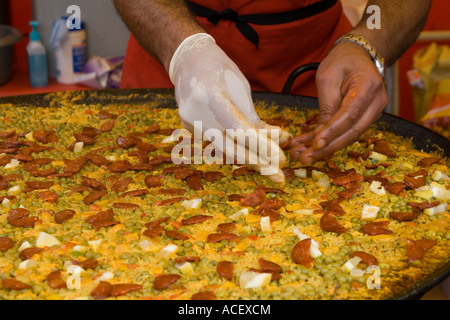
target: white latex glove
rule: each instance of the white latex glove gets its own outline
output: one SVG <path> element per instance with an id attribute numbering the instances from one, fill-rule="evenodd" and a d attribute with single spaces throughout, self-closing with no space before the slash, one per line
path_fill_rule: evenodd
<path id="1" fill-rule="evenodd" d="M 179 113 L 183 126 L 190 131 L 194 133 L 194 121 L 202 121 L 202 133 L 209 129 L 219 129 L 222 133 L 225 141 L 211 141 L 217 149 L 228 155 L 225 145 L 233 145 L 235 149 L 235 154 L 241 156 L 245 154 L 245 164 L 269 177 L 274 182 L 284 184 L 286 180 L 280 167 L 286 162 L 286 157 L 279 145 L 285 145 L 291 138 L 290 134 L 278 127 L 268 125 L 260 119 L 254 108 L 249 83 L 237 66 L 222 50 L 211 36 L 205 33 L 199 33 L 185 39 L 177 49 L 170 63 L 169 75 L 175 87 L 175 94 L 179 109 Z M 257 141 L 257 145 L 234 138 L 227 129 L 253 130 Z"/>

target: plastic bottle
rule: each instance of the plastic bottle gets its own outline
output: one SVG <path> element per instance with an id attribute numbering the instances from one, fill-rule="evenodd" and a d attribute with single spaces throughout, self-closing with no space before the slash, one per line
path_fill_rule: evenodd
<path id="1" fill-rule="evenodd" d="M 52 36 L 50 42 L 55 47 L 56 71 L 57 80 L 59 83 L 68 84 L 76 83 L 79 80 L 77 76 L 83 74 L 83 69 L 87 60 L 87 46 L 86 31 L 83 22 L 79 29 L 73 28 L 69 29 L 67 25 L 67 17 L 63 17 L 55 21 Z"/>
<path id="2" fill-rule="evenodd" d="M 31 21 L 30 24 L 32 26 L 32 30 L 30 34 L 30 40 L 26 48 L 28 56 L 29 71 L 29 75 L 30 85 L 33 87 L 44 87 L 48 85 L 47 52 L 46 54 L 46 49 L 40 40 L 40 36 L 37 30 L 38 22 L 34 21 Z"/>

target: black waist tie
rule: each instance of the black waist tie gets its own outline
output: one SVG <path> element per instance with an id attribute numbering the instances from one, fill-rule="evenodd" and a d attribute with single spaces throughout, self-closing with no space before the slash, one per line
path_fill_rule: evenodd
<path id="1" fill-rule="evenodd" d="M 292 22 L 307 18 L 318 14 L 329 9 L 335 5 L 338 0 L 323 0 L 295 10 L 277 13 L 255 14 L 239 15 L 233 10 L 229 8 L 219 12 L 197 4 L 187 1 L 188 6 L 193 14 L 200 17 L 206 17 L 208 21 L 216 25 L 223 19 L 236 22 L 236 26 L 243 36 L 251 42 L 258 48 L 259 44 L 259 36 L 257 33 L 249 24 L 250 23 L 258 25 L 273 25 Z"/>

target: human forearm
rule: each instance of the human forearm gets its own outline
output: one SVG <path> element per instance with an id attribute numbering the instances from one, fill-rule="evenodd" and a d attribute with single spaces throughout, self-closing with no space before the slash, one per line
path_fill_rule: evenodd
<path id="1" fill-rule="evenodd" d="M 361 21 L 350 33 L 359 35 L 365 38 L 377 51 L 385 60 L 387 66 L 392 65 L 406 50 L 417 38 L 425 23 L 432 0 L 415 0 L 403 1 L 381 0 L 369 0 L 367 6 L 376 5 L 380 8 L 381 20 L 381 29 L 369 29 L 367 25 L 368 18 L 371 17 L 372 13 L 365 13 Z"/>
<path id="2" fill-rule="evenodd" d="M 150 54 L 160 61 L 168 72 L 171 58 L 176 49 L 185 38 L 193 34 L 201 32 L 205 32 L 197 23 L 188 10 L 183 0 L 114 0 L 116 8 L 125 23 L 142 47 Z"/>

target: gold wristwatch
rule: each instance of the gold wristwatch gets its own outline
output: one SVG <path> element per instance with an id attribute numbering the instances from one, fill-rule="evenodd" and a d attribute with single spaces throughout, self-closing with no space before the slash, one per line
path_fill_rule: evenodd
<path id="1" fill-rule="evenodd" d="M 362 36 L 350 34 L 346 34 L 336 41 L 335 45 L 341 42 L 347 41 L 355 43 L 364 48 L 368 53 L 371 57 L 384 82 L 385 85 L 387 85 L 386 72 L 385 67 L 384 58 L 379 55 L 374 47 L 365 39 Z"/>

